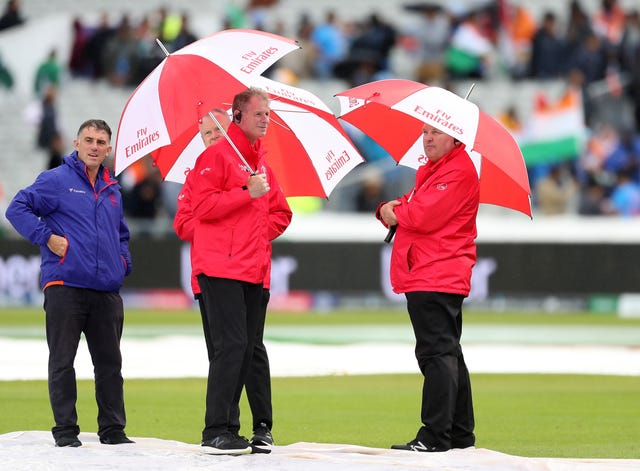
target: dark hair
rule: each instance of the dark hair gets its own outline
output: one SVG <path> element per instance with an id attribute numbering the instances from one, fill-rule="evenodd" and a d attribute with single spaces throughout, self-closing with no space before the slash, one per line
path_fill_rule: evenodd
<path id="1" fill-rule="evenodd" d="M 112 132 L 110 127 L 104 120 L 98 119 L 89 119 L 81 124 L 78 130 L 77 136 L 79 136 L 85 128 L 92 127 L 98 130 L 105 131 L 108 135 L 110 141 L 112 136 Z"/>
<path id="2" fill-rule="evenodd" d="M 249 87 L 249 88 L 235 95 L 232 106 L 232 114 L 235 118 L 237 112 L 240 111 L 240 112 L 244 110 L 247 104 L 253 96 L 257 96 L 263 99 L 265 102 L 269 103 L 269 97 L 267 93 L 263 90 L 259 88 L 255 87 Z"/>

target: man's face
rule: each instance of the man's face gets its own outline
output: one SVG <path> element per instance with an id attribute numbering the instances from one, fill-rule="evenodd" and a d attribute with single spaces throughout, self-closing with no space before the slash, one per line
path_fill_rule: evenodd
<path id="1" fill-rule="evenodd" d="M 455 147 L 455 143 L 454 138 L 436 128 L 426 124 L 423 127 L 423 145 L 426 156 L 432 162 L 436 162 L 445 155 L 452 151 Z"/>
<path id="2" fill-rule="evenodd" d="M 257 139 L 265 136 L 269 123 L 270 108 L 267 101 L 258 96 L 252 96 L 242 112 L 242 117 L 238 125 L 245 134 L 251 143 L 254 143 Z"/>
<path id="3" fill-rule="evenodd" d="M 77 150 L 79 159 L 84 162 L 88 170 L 97 170 L 111 151 L 112 149 L 107 131 L 99 130 L 94 127 L 85 127 L 74 142 L 74 148 Z"/>
<path id="4" fill-rule="evenodd" d="M 211 118 L 211 117 L 207 115 L 202 118 L 202 122 L 199 126 L 200 134 L 205 146 L 208 147 L 216 142 L 224 135 L 217 125 Z M 230 119 L 226 113 L 213 112 L 214 116 L 222 126 L 225 131 L 226 131 L 230 123 Z"/>

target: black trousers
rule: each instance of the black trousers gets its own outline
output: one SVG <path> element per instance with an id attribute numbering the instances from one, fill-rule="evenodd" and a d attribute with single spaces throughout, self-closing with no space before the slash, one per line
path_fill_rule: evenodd
<path id="1" fill-rule="evenodd" d="M 424 376 L 422 397 L 421 420 L 423 424 L 416 437 L 425 443 L 444 451 L 453 448 L 465 448 L 475 444 L 474 427 L 474 417 L 470 379 L 461 348 L 460 341 L 462 330 L 462 304 L 465 296 L 455 294 L 432 292 L 411 292 L 406 294 L 408 310 L 416 339 L 415 354 L 421 371 Z"/>
<path id="2" fill-rule="evenodd" d="M 206 399 L 205 426 L 202 433 L 202 440 L 209 440 L 227 431 L 237 431 L 239 402 L 252 359 L 255 341 L 259 325 L 264 325 L 264 312 L 262 308 L 262 284 L 254 284 L 235 280 L 197 275 L 213 350 L 213 357 L 209 364 Z"/>
<path id="3" fill-rule="evenodd" d="M 264 329 L 264 321 L 259 323 L 256 335 L 253 355 L 245 383 L 245 389 L 252 414 L 254 431 L 262 422 L 272 430 L 273 424 L 270 366 L 267 351 L 263 341 Z M 210 363 L 213 358 L 213 341 L 211 337 L 208 318 L 201 295 L 196 295 L 199 304 L 208 356 Z M 232 413 L 231 422 L 231 431 L 238 432 L 240 428 L 239 407 L 236 412 Z M 270 296 L 269 289 L 263 289 L 263 296 L 261 302 L 261 308 L 266 319 L 266 312 Z"/>
<path id="4" fill-rule="evenodd" d="M 123 394 L 123 379 L 121 373 L 122 358 L 120 348 L 120 341 L 123 329 L 124 313 L 122 300 L 118 292 L 109 292 L 55 285 L 47 288 L 44 292 L 44 308 L 46 315 L 46 333 L 49 350 L 48 373 L 49 396 L 55 422 L 52 431 L 54 438 L 66 435 L 76 435 L 80 432 L 76 408 L 77 390 L 74 363 L 80 339 L 81 333 L 84 333 L 94 368 L 95 382 L 95 395 L 98 408 L 98 435 L 102 437 L 116 430 L 124 430 L 126 419 Z"/>

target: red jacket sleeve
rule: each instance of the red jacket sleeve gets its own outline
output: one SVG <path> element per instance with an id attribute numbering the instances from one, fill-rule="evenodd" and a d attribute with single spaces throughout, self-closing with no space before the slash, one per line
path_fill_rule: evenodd
<path id="1" fill-rule="evenodd" d="M 174 217 L 173 226 L 174 230 L 179 238 L 189 242 L 193 240 L 194 231 L 196 222 L 193 216 L 191 205 L 191 177 L 194 172 L 190 172 L 187 176 L 186 180 L 177 198 L 177 210 Z"/>
<path id="2" fill-rule="evenodd" d="M 269 240 L 273 240 L 282 234 L 289 225 L 292 219 L 292 212 L 281 188 L 273 172 L 268 167 L 268 181 L 270 186 L 269 197 L 269 201 L 268 234 Z"/>

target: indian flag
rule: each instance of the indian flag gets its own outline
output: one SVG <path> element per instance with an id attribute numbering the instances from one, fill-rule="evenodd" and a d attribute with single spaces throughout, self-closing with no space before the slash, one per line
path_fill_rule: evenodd
<path id="1" fill-rule="evenodd" d="M 528 123 L 526 123 L 518 140 L 522 152 L 527 166 L 533 166 L 538 164 L 551 163 L 577 158 L 583 151 L 586 141 L 587 130 L 584 121 L 584 116 L 581 97 L 578 91 L 570 90 L 556 103 L 548 104 L 540 99 Z"/>

